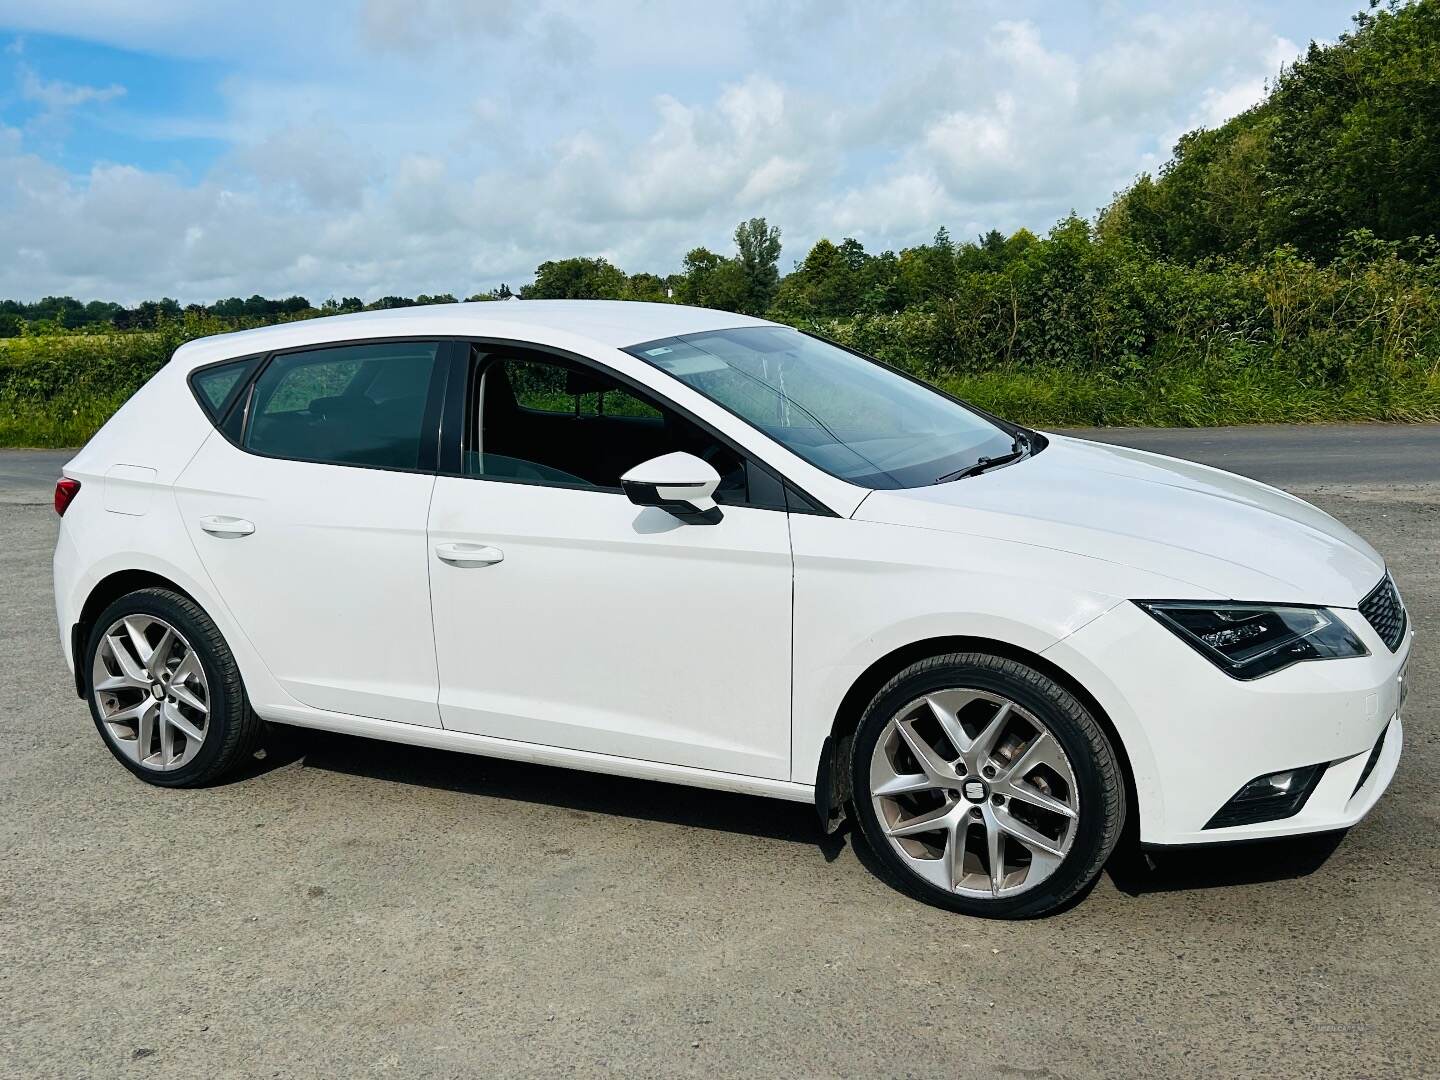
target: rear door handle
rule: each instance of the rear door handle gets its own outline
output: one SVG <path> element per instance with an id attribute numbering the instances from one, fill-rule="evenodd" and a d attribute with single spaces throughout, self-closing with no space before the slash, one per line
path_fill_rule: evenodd
<path id="1" fill-rule="evenodd" d="M 447 563 L 459 567 L 477 567 L 491 565 L 504 561 L 504 553 L 495 546 L 459 543 L 436 545 L 435 552 L 438 558 Z"/>
<path id="2" fill-rule="evenodd" d="M 250 521 L 239 518 L 221 515 L 211 515 L 199 519 L 200 528 L 208 534 L 221 538 L 239 538 L 251 535 L 255 532 L 255 525 Z"/>

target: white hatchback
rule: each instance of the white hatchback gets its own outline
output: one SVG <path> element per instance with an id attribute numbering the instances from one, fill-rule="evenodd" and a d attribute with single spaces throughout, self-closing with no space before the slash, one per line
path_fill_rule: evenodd
<path id="1" fill-rule="evenodd" d="M 111 752 L 141 779 L 167 787 L 209 783 L 252 755 L 268 722 L 813 803 L 826 829 L 850 815 L 893 881 L 919 898 L 969 914 L 1020 917 L 1048 912 L 1083 894 L 1128 828 L 1142 845 L 1185 845 L 1341 829 L 1363 817 L 1392 779 L 1400 753 L 1403 674 L 1413 634 L 1381 556 L 1333 518 L 1283 492 L 1211 468 L 1025 429 L 974 409 L 882 364 L 790 328 L 717 311 L 636 303 L 533 301 L 427 307 L 298 322 L 187 343 L 65 468 L 55 498 L 63 518 L 54 563 L 59 627 L 78 690 Z"/>

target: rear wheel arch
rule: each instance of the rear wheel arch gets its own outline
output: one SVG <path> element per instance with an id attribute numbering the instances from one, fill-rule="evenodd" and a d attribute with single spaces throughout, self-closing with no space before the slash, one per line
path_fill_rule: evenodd
<path id="1" fill-rule="evenodd" d="M 75 688 L 78 696 L 85 700 L 88 693 L 88 673 L 83 658 L 90 633 L 99 615 L 114 601 L 127 594 L 144 589 L 160 588 L 182 595 L 203 610 L 204 606 L 188 591 L 172 580 L 152 571 L 130 569 L 111 573 L 96 583 L 85 600 L 78 619 L 70 630 L 71 652 L 74 662 Z"/>
<path id="2" fill-rule="evenodd" d="M 1124 780 L 1127 805 L 1139 808 L 1134 772 L 1124 740 L 1100 702 L 1070 673 L 1042 655 L 998 639 L 957 635 L 924 639 L 896 649 L 874 661 L 851 685 L 836 711 L 829 737 L 824 742 L 816 774 L 816 807 L 823 824 L 831 831 L 838 826 L 849 798 L 849 754 L 852 738 L 868 705 L 891 678 L 918 661 L 953 653 L 982 652 L 1023 663 L 1048 677 L 1075 696 L 1100 725 L 1115 752 Z M 1122 844 L 1133 838 L 1138 827 L 1139 812 L 1128 814 Z"/>

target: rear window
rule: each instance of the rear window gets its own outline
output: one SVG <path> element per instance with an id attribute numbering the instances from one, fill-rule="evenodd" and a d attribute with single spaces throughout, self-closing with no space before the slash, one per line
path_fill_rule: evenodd
<path id="1" fill-rule="evenodd" d="M 430 383 L 438 352 L 437 343 L 394 342 L 378 344 L 334 347 L 276 355 L 256 381 L 243 446 L 260 454 L 304 461 L 404 469 L 418 468 Z"/>

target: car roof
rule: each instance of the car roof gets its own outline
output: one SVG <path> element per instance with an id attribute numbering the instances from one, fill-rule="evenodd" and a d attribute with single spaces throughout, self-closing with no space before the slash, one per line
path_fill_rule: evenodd
<path id="1" fill-rule="evenodd" d="M 764 320 L 724 311 L 673 304 L 599 300 L 518 300 L 418 306 L 307 319 L 193 340 L 178 349 L 174 359 L 191 367 L 223 359 L 310 345 L 388 337 L 460 336 L 513 338 L 564 347 L 586 344 L 619 348 L 667 337 L 751 325 L 771 325 Z"/>

